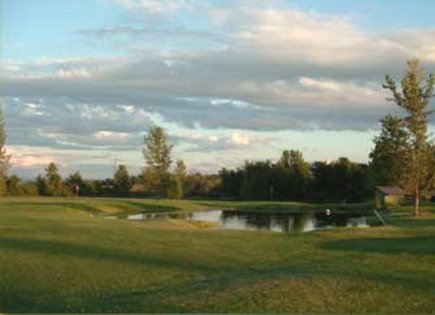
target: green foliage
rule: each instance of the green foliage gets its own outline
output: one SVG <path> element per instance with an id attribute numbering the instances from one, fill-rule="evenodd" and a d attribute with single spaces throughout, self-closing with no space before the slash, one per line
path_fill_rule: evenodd
<path id="1" fill-rule="evenodd" d="M 27 196 L 38 196 L 38 190 L 35 184 L 31 182 L 26 182 L 28 183 L 21 183 L 20 185 L 20 189 L 22 193 L 22 195 Z"/>
<path id="2" fill-rule="evenodd" d="M 22 191 L 20 186 L 21 182 L 21 180 L 18 176 L 14 175 L 13 175 L 9 177 L 8 177 L 6 182 L 7 184 L 7 194 L 11 196 L 18 196 L 23 195 L 23 191 Z"/>
<path id="3" fill-rule="evenodd" d="M 10 156 L 7 152 L 5 147 L 6 135 L 2 109 L 0 107 L 0 196 L 5 196 L 7 193 L 7 187 L 6 183 L 7 171 L 10 167 Z"/>
<path id="4" fill-rule="evenodd" d="M 168 183 L 166 186 L 166 194 L 167 198 L 172 199 L 181 199 L 183 196 L 183 184 L 182 179 L 178 176 L 174 175 L 170 175 L 168 179 Z"/>
<path id="5" fill-rule="evenodd" d="M 198 172 L 186 175 L 184 183 L 184 195 L 190 197 L 212 197 L 216 198 L 216 197 L 220 196 L 220 180 L 219 176 L 215 175 L 206 174 L 202 174 Z"/>
<path id="6" fill-rule="evenodd" d="M 221 190 L 224 197 L 239 198 L 246 200 L 307 200 L 353 202 L 363 201 L 373 195 L 373 185 L 367 165 L 350 162 L 347 158 L 341 158 L 337 161 L 332 163 L 316 162 L 311 165 L 304 160 L 301 152 L 294 150 L 285 150 L 276 164 L 269 162 L 246 162 L 242 169 L 232 170 L 222 169 L 219 173 L 221 180 Z"/>
<path id="7" fill-rule="evenodd" d="M 244 168 L 244 176 L 240 190 L 240 198 L 243 200 L 271 200 L 273 197 L 273 176 L 272 165 L 270 161 L 260 161 L 250 162 L 246 161 Z"/>
<path id="8" fill-rule="evenodd" d="M 323 162 L 315 162 L 312 166 L 312 181 L 311 192 L 314 200 L 327 201 L 356 202 L 362 201 L 372 196 L 373 194 L 373 185 L 371 179 L 370 172 L 367 165 L 350 162 L 347 158 L 339 158 L 337 161 L 329 163 Z"/>
<path id="9" fill-rule="evenodd" d="M 227 198 L 238 198 L 240 194 L 240 188 L 242 184 L 244 175 L 243 170 L 239 169 L 233 170 L 229 170 L 224 168 L 219 171 L 220 182 L 220 196 Z"/>
<path id="10" fill-rule="evenodd" d="M 45 176 L 38 175 L 35 182 L 35 185 L 39 195 L 46 196 L 71 196 L 73 193 L 67 186 L 63 184 L 62 179 L 58 171 L 57 165 L 51 161 L 45 169 Z"/>
<path id="11" fill-rule="evenodd" d="M 380 135 L 374 139 L 375 146 L 370 155 L 370 166 L 375 182 L 379 185 L 402 185 L 405 178 L 403 171 L 407 166 L 409 159 L 410 146 L 409 141 L 409 135 L 402 121 L 398 116 L 388 115 L 381 120 L 382 129 Z"/>
<path id="12" fill-rule="evenodd" d="M 62 180 L 60 174 L 58 173 L 58 169 L 56 164 L 52 162 L 50 163 L 49 163 L 45 170 L 45 177 L 49 194 L 53 196 L 61 196 L 62 194 Z"/>
<path id="13" fill-rule="evenodd" d="M 142 178 L 143 182 L 143 189 L 145 193 L 152 196 L 156 196 L 163 197 L 165 194 L 165 178 L 167 175 L 167 173 L 159 173 L 156 169 L 149 167 L 151 168 L 145 168 L 143 172 Z"/>
<path id="14" fill-rule="evenodd" d="M 48 186 L 46 180 L 43 176 L 39 174 L 36 178 L 35 183 L 35 185 L 37 189 L 39 195 L 44 196 L 48 196 L 49 194 Z"/>
<path id="15" fill-rule="evenodd" d="M 388 99 L 394 102 L 405 111 L 407 115 L 402 121 L 405 126 L 409 136 L 409 150 L 407 156 L 406 166 L 402 171 L 404 180 L 402 186 L 408 193 L 413 195 L 415 200 L 414 215 L 419 216 L 419 204 L 421 196 L 428 187 L 427 179 L 432 177 L 432 173 L 435 171 L 432 167 L 433 155 L 427 132 L 428 119 L 431 111 L 427 110 L 430 100 L 434 95 L 435 77 L 432 73 L 425 80 L 423 71 L 420 67 L 419 60 L 414 58 L 408 61 L 408 70 L 401 82 L 400 90 L 397 86 L 395 81 L 387 74 L 384 87 L 390 91 L 393 96 Z"/>
<path id="16" fill-rule="evenodd" d="M 6 182 L 7 188 L 7 195 L 10 196 L 37 196 L 38 192 L 37 188 L 35 184 L 31 182 L 22 182 L 21 178 L 16 175 L 12 175 L 8 177 L 7 178 Z"/>
<path id="17" fill-rule="evenodd" d="M 186 189 L 186 184 L 187 168 L 183 160 L 177 160 L 173 176 L 174 177 L 173 181 L 176 181 L 176 184 L 175 184 L 177 193 L 174 195 L 178 196 L 174 199 L 179 199 L 184 197 Z M 172 196 L 168 195 L 169 199 L 170 198 Z M 172 190 L 174 190 L 173 187 Z"/>
<path id="18" fill-rule="evenodd" d="M 171 153 L 173 145 L 168 143 L 167 135 L 164 129 L 158 126 L 151 126 L 148 131 L 147 135 L 144 137 L 143 148 L 142 152 L 146 163 L 143 174 L 144 185 L 147 190 L 161 197 L 165 195 L 167 188 L 167 179 L 169 168 L 172 162 Z"/>
<path id="19" fill-rule="evenodd" d="M 119 165 L 117 170 L 115 174 L 114 175 L 114 183 L 115 181 L 114 187 L 116 192 L 122 194 L 123 194 L 127 193 L 130 189 L 132 185 L 130 176 L 127 169 L 125 165 Z"/>
<path id="20" fill-rule="evenodd" d="M 172 162 L 171 153 L 173 145 L 169 144 L 166 132 L 162 127 L 156 126 L 151 126 L 148 131 L 148 134 L 144 137 L 143 148 L 143 153 L 147 166 L 153 168 L 162 173 L 167 172 Z"/>

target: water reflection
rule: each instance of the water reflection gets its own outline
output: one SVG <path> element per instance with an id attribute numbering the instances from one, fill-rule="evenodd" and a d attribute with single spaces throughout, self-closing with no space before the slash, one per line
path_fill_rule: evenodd
<path id="1" fill-rule="evenodd" d="M 125 219 L 132 220 L 178 219 L 192 221 L 201 221 L 215 223 L 217 228 L 235 230 L 264 230 L 291 233 L 299 233 L 334 227 L 370 227 L 367 223 L 366 217 L 356 214 L 345 212 L 328 212 L 322 211 L 318 212 L 288 213 L 284 214 L 270 213 L 251 213 L 244 211 L 229 211 L 215 210 L 213 211 L 208 211 L 188 213 L 143 213 L 128 215 Z"/>

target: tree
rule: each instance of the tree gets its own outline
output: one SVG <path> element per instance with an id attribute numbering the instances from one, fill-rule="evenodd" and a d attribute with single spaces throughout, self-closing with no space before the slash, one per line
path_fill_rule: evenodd
<path id="1" fill-rule="evenodd" d="M 185 164 L 183 160 L 179 159 L 178 161 L 177 159 L 176 165 L 174 171 L 174 180 L 178 182 L 176 184 L 180 189 L 179 198 L 182 198 L 185 194 L 186 179 L 187 173 L 187 169 Z"/>
<path id="2" fill-rule="evenodd" d="M 45 178 L 40 174 L 36 177 L 35 185 L 38 193 L 38 195 L 45 196 L 49 195 L 49 192 L 47 183 Z"/>
<path id="3" fill-rule="evenodd" d="M 119 165 L 117 170 L 115 174 L 114 173 L 115 188 L 116 192 L 123 194 L 124 194 L 129 191 L 132 185 L 129 173 L 125 165 Z"/>
<path id="4" fill-rule="evenodd" d="M 87 195 L 90 193 L 90 189 L 89 185 L 86 184 L 82 177 L 81 173 L 79 171 L 75 171 L 77 172 L 70 174 L 66 180 L 65 179 L 65 184 L 69 191 L 75 194 L 78 193 L 81 195 Z M 76 190 L 77 188 L 78 186 L 78 191 Z"/>
<path id="5" fill-rule="evenodd" d="M 7 187 L 7 194 L 10 196 L 19 196 L 23 194 L 23 193 L 20 186 L 21 182 L 21 179 L 16 175 L 11 175 L 13 176 L 9 176 L 6 181 Z"/>
<path id="6" fill-rule="evenodd" d="M 187 169 L 185 164 L 183 160 L 180 159 L 176 161 L 176 165 L 174 171 L 174 175 L 180 178 L 183 182 L 187 174 Z"/>
<path id="7" fill-rule="evenodd" d="M 415 200 L 414 205 L 413 216 L 420 216 L 419 204 L 421 196 L 427 185 L 427 180 L 434 171 L 431 167 L 432 154 L 427 132 L 428 119 L 431 112 L 427 110 L 430 100 L 434 95 L 435 76 L 432 74 L 425 80 L 423 71 L 420 67 L 419 60 L 415 58 L 408 61 L 408 69 L 406 75 L 401 81 L 400 90 L 397 86 L 395 81 L 388 75 L 386 77 L 386 83 L 382 86 L 387 89 L 392 93 L 392 97 L 387 99 L 394 102 L 400 107 L 404 109 L 407 115 L 402 121 L 409 133 L 410 141 L 409 158 L 406 166 L 403 170 L 404 176 L 404 182 L 403 186 L 408 193 L 413 195 Z"/>
<path id="8" fill-rule="evenodd" d="M 3 113 L 0 107 L 0 196 L 2 196 L 6 195 L 7 191 L 6 182 L 7 170 L 9 169 L 10 165 L 10 156 L 7 152 L 5 146 L 6 137 L 4 120 L 3 117 Z"/>
<path id="9" fill-rule="evenodd" d="M 142 152 L 147 166 L 144 169 L 144 185 L 150 189 L 152 193 L 156 194 L 159 196 L 164 196 L 167 189 L 169 168 L 172 162 L 171 153 L 173 145 L 168 143 L 168 139 L 165 131 L 162 127 L 156 126 L 151 126 L 148 131 L 147 135 L 144 137 L 143 148 Z"/>
<path id="10" fill-rule="evenodd" d="M 174 175 L 170 175 L 167 180 L 168 180 L 168 182 L 166 186 L 166 196 L 170 199 L 181 199 L 183 196 L 183 185 L 181 180 L 179 176 Z"/>
<path id="11" fill-rule="evenodd" d="M 400 118 L 392 115 L 388 115 L 381 120 L 382 129 L 379 136 L 374 139 L 375 146 L 370 155 L 370 168 L 375 182 L 379 185 L 395 185 L 402 186 L 404 178 L 402 170 L 405 169 L 408 162 L 407 156 L 410 149 L 409 146 L 409 135 Z"/>
<path id="12" fill-rule="evenodd" d="M 58 169 L 55 163 L 52 162 L 51 161 L 45 170 L 45 179 L 47 187 L 48 194 L 54 196 L 60 196 L 64 195 L 66 191 L 65 190 L 62 184 L 62 179 L 59 173 L 58 174 Z"/>
<path id="13" fill-rule="evenodd" d="M 310 174 L 310 165 L 305 161 L 301 152 L 297 150 L 284 150 L 275 168 L 275 180 L 274 187 L 276 191 L 276 196 L 280 199 L 302 200 L 306 196 L 307 185 Z"/>
<path id="14" fill-rule="evenodd" d="M 244 171 L 244 177 L 240 189 L 240 198 L 247 200 L 269 200 L 273 199 L 273 174 L 272 163 L 268 160 L 264 162 L 262 161 L 252 161 L 254 162 L 247 161 L 245 162 Z"/>
<path id="15" fill-rule="evenodd" d="M 220 185 L 220 192 L 222 197 L 229 198 L 240 198 L 240 190 L 244 176 L 244 171 L 238 168 L 235 170 L 229 170 L 224 168 L 219 171 Z"/>

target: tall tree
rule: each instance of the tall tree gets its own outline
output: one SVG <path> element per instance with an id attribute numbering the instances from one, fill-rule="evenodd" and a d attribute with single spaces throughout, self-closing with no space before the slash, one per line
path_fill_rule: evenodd
<path id="1" fill-rule="evenodd" d="M 36 177 L 35 184 L 36 188 L 38 193 L 38 195 L 45 196 L 49 195 L 49 192 L 47 182 L 45 178 L 40 174 Z"/>
<path id="2" fill-rule="evenodd" d="M 143 145 L 143 154 L 146 164 L 143 175 L 146 187 L 147 187 L 154 193 L 160 196 L 164 196 L 168 182 L 169 174 L 169 168 L 172 162 L 171 153 L 173 145 L 169 144 L 167 135 L 164 129 L 158 126 L 151 126 L 148 131 L 147 135 L 145 135 Z"/>
<path id="3" fill-rule="evenodd" d="M 173 194 L 179 197 L 174 199 L 178 199 L 184 197 L 186 189 L 185 190 L 186 183 L 187 169 L 185 164 L 183 160 L 180 159 L 176 161 L 176 165 L 174 171 L 173 178 L 174 176 L 173 181 L 176 181 L 172 185 L 177 188 L 177 194 Z"/>
<path id="4" fill-rule="evenodd" d="M 180 178 L 183 182 L 187 174 L 187 168 L 183 160 L 180 159 L 176 161 L 176 165 L 174 171 L 174 175 Z"/>
<path id="5" fill-rule="evenodd" d="M 297 150 L 284 150 L 282 155 L 276 166 L 277 170 L 275 177 L 275 182 L 274 187 L 276 191 L 276 195 L 284 199 L 300 200 L 304 198 L 306 194 L 308 180 L 310 173 L 310 165 L 305 161 L 301 152 Z"/>
<path id="6" fill-rule="evenodd" d="M 129 191 L 132 185 L 130 176 L 127 169 L 125 165 L 119 165 L 117 170 L 114 175 L 115 187 L 116 192 L 121 193 L 125 193 Z"/>
<path id="7" fill-rule="evenodd" d="M 387 99 L 393 101 L 400 107 L 404 109 L 407 115 L 403 120 L 403 122 L 409 132 L 410 138 L 410 157 L 404 172 L 405 176 L 404 187 L 406 191 L 414 196 L 414 208 L 413 213 L 415 217 L 420 215 L 419 205 L 422 192 L 427 185 L 427 180 L 431 172 L 435 172 L 431 167 L 431 153 L 427 130 L 428 118 L 431 112 L 427 110 L 430 100 L 434 95 L 435 78 L 432 74 L 425 78 L 418 59 L 414 58 L 408 61 L 408 70 L 401 82 L 400 90 L 397 86 L 395 81 L 388 75 L 386 77 L 386 83 L 382 86 L 387 89 L 392 93 L 392 97 Z"/>
<path id="8" fill-rule="evenodd" d="M 62 180 L 60 175 L 56 164 L 52 162 L 50 162 L 46 168 L 45 171 L 45 179 L 47 184 L 48 192 L 51 195 L 55 196 L 59 196 L 63 194 Z"/>
<path id="9" fill-rule="evenodd" d="M 403 171 L 406 167 L 408 162 L 409 144 L 409 135 L 402 121 L 398 116 L 388 115 L 381 120 L 382 129 L 379 136 L 374 139 L 375 146 L 370 155 L 370 168 L 375 182 L 379 185 L 397 185 L 402 186 L 404 178 Z"/>
<path id="10" fill-rule="evenodd" d="M 0 196 L 2 196 L 6 195 L 7 191 L 6 182 L 7 170 L 9 169 L 10 165 L 10 156 L 7 152 L 5 147 L 6 135 L 2 109 L 0 107 Z"/>

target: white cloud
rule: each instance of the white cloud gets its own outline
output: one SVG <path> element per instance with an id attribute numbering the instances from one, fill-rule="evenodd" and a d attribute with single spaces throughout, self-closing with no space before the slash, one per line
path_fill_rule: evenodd
<path id="1" fill-rule="evenodd" d="M 91 74 L 87 69 L 83 68 L 78 68 L 74 69 L 59 69 L 56 73 L 57 76 L 61 78 L 87 78 L 91 77 Z"/>
<path id="2" fill-rule="evenodd" d="M 251 143 L 252 139 L 251 137 L 237 133 L 233 133 L 231 136 L 230 141 L 232 144 L 239 145 L 244 145 L 242 146 L 248 145 Z"/>
<path id="3" fill-rule="evenodd" d="M 311 78 L 306 77 L 302 77 L 298 80 L 300 84 L 305 87 L 309 87 L 322 90 L 337 92 L 343 92 L 342 90 L 342 86 L 331 80 L 319 80 Z"/>
<path id="4" fill-rule="evenodd" d="M 103 130 L 96 132 L 93 136 L 98 139 L 111 140 L 116 140 L 123 139 L 129 136 L 129 134 L 125 132 L 118 132 L 112 131 Z"/>
<path id="5" fill-rule="evenodd" d="M 233 34 L 243 45 L 279 59 L 289 59 L 303 61 L 309 61 L 315 64 L 324 64 L 341 66 L 356 62 L 355 66 L 361 65 L 367 62 L 375 62 L 380 57 L 384 58 L 388 56 L 403 56 L 403 47 L 395 42 L 386 38 L 360 30 L 345 17 L 318 14 L 296 10 L 282 10 L 270 9 L 264 10 L 254 9 L 230 14 L 228 18 L 231 23 L 239 23 L 239 30 Z"/>
<path id="6" fill-rule="evenodd" d="M 42 108 L 41 105 L 40 105 L 33 103 L 26 103 L 25 106 L 25 110 L 21 113 L 26 116 L 42 116 L 46 114 L 41 108 Z"/>
<path id="7" fill-rule="evenodd" d="M 133 114 L 136 110 L 134 106 L 130 105 L 119 105 L 118 108 L 122 109 L 125 113 L 129 114 Z"/>
<path id="8" fill-rule="evenodd" d="M 211 142 L 217 142 L 219 141 L 219 137 L 214 135 L 210 136 L 209 135 L 208 140 Z"/>
<path id="9" fill-rule="evenodd" d="M 114 2 L 126 9 L 132 10 L 141 9 L 151 14 L 164 14 L 173 13 L 179 10 L 192 10 L 199 6 L 200 2 L 192 0 L 114 0 Z"/>

